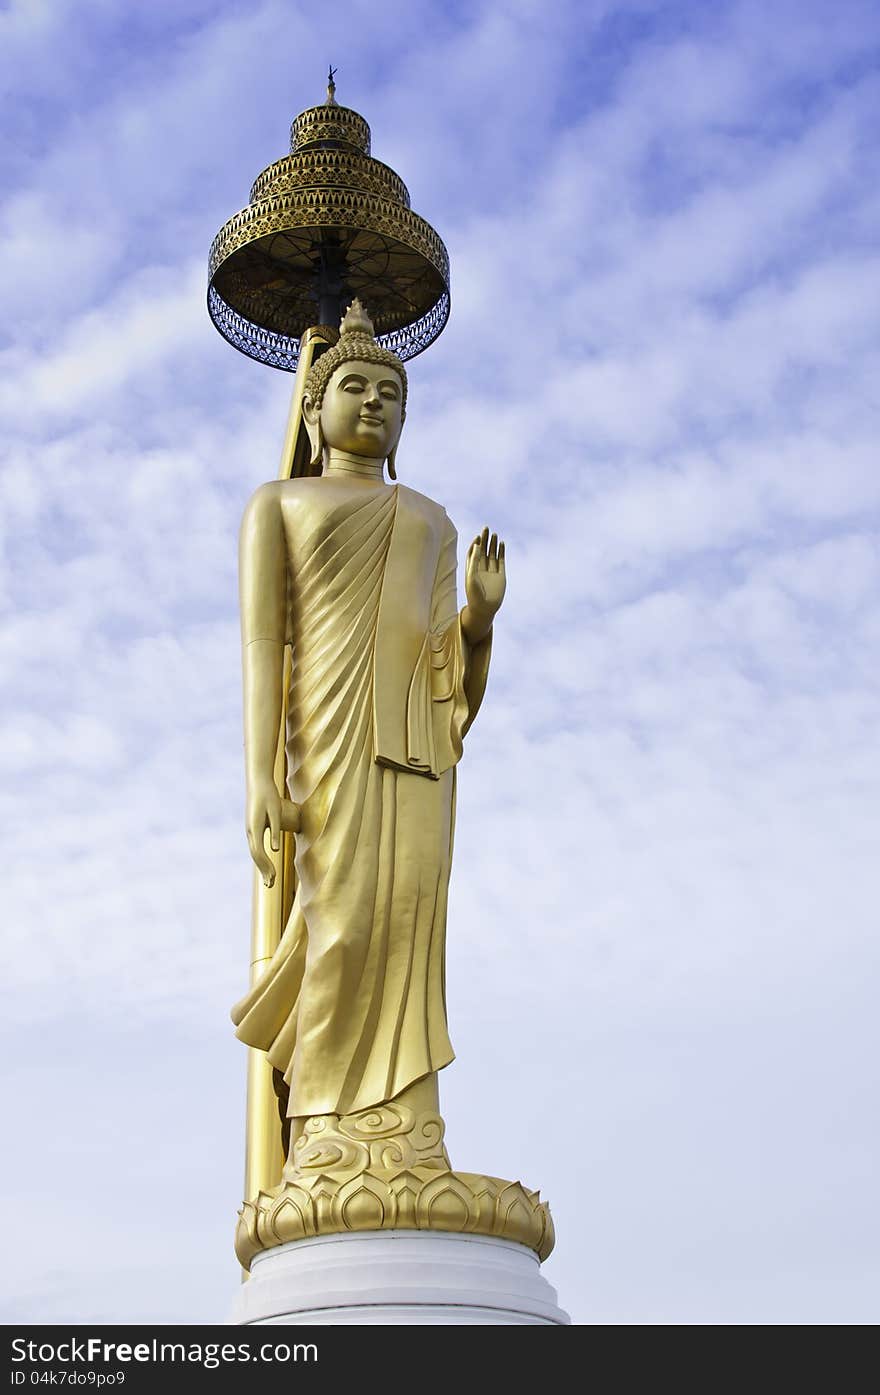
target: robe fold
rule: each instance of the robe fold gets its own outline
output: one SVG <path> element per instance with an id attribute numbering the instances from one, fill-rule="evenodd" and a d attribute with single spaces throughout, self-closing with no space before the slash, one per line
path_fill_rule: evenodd
<path id="1" fill-rule="evenodd" d="M 298 885 L 288 924 L 264 975 L 232 1012 L 240 1039 L 263 1050 L 290 1086 L 289 1114 L 296 1116 L 351 1112 L 391 1099 L 416 1080 L 452 1061 L 445 1002 L 445 928 L 454 816 L 455 764 L 485 688 L 491 640 L 470 648 L 462 635 L 456 599 L 456 532 L 441 506 L 402 486 L 357 492 L 341 500 L 319 480 L 293 481 L 285 521 L 292 658 L 286 747 L 289 794 L 302 810 L 295 856 Z"/>

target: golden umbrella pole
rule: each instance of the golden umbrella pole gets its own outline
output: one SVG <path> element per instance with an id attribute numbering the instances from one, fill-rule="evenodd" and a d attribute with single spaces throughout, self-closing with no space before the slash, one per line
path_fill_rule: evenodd
<path id="1" fill-rule="evenodd" d="M 248 1200 L 280 1183 L 284 1160 L 281 1111 L 273 1082 L 273 1069 L 264 1051 L 248 1048 L 245 1174 L 244 1198 Z M 264 973 L 275 952 L 288 919 L 295 894 L 294 834 L 282 832 L 279 852 L 273 852 L 267 840 L 266 850 L 276 869 L 274 886 L 267 889 L 259 872 L 254 868 L 252 906 L 250 985 L 254 986 Z M 336 338 L 334 332 L 323 327 L 308 329 L 303 335 L 278 477 L 283 480 L 310 473 L 308 440 L 302 427 L 302 402 L 306 377 L 317 355 Z M 285 749 L 287 705 L 291 658 L 289 648 L 285 651 L 281 716 L 275 764 L 275 780 L 282 797 L 286 797 L 286 762 Z"/>

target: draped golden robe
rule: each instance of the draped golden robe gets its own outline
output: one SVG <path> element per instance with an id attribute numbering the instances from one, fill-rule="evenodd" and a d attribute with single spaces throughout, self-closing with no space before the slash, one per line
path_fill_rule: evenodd
<path id="1" fill-rule="evenodd" d="M 296 838 L 297 891 L 288 924 L 265 974 L 232 1012 L 240 1039 L 265 1051 L 290 1086 L 289 1115 L 346 1114 L 391 1099 L 413 1082 L 452 1061 L 445 1002 L 445 928 L 454 821 L 455 771 L 465 733 L 482 699 L 488 669 L 490 638 L 471 649 L 462 635 L 456 600 L 456 533 L 443 508 L 406 487 L 343 482 L 325 477 L 293 480 L 280 487 L 286 544 L 289 630 L 293 658 L 288 706 L 287 761 L 289 795 L 301 807 L 301 829 Z"/>

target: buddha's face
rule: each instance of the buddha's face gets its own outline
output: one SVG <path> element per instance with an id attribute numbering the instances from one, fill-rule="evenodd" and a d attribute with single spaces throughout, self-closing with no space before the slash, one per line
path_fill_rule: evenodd
<path id="1" fill-rule="evenodd" d="M 402 428 L 402 385 L 397 372 L 385 365 L 355 361 L 341 364 L 334 372 L 326 388 L 320 412 L 321 429 L 326 446 L 357 455 L 373 458 L 386 458 L 397 444 Z"/>

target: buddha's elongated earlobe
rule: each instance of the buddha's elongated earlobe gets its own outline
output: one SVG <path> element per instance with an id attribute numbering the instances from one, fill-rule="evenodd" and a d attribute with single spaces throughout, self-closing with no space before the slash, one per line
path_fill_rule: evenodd
<path id="1" fill-rule="evenodd" d="M 387 458 L 387 462 L 389 475 L 392 480 L 397 480 L 396 467 L 396 457 L 398 444 L 395 444 Z"/>
<path id="2" fill-rule="evenodd" d="M 312 449 L 310 464 L 311 467 L 322 465 L 323 461 L 324 442 L 320 419 L 319 417 L 313 430 L 307 425 L 307 429 Z"/>
<path id="3" fill-rule="evenodd" d="M 311 449 L 310 468 L 323 465 L 323 455 L 324 443 L 320 420 L 320 413 L 307 398 L 303 405 L 303 419 L 309 439 Z"/>

